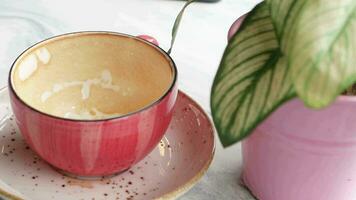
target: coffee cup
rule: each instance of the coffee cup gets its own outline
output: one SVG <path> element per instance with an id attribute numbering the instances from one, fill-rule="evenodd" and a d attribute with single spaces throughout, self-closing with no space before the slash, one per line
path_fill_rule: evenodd
<path id="1" fill-rule="evenodd" d="M 159 142 L 167 129 L 172 117 L 172 113 L 178 91 L 177 84 L 177 69 L 171 57 L 163 50 L 156 45 L 137 37 L 119 33 L 107 32 L 78 32 L 57 36 L 38 43 L 27 49 L 16 59 L 11 68 L 9 76 L 9 89 L 11 104 L 19 129 L 31 149 L 52 166 L 64 173 L 78 177 L 97 177 L 110 175 L 124 171 L 145 157 Z"/>

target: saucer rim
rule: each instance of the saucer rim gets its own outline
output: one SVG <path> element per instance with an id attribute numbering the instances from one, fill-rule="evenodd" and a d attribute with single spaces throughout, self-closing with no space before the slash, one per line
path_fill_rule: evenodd
<path id="1" fill-rule="evenodd" d="M 216 130 L 211 118 L 210 117 L 200 105 L 192 98 L 184 92 L 183 91 L 179 89 L 178 91 L 178 95 L 177 96 L 180 94 L 194 104 L 194 106 L 198 108 L 205 117 L 210 125 L 211 129 L 212 130 L 208 131 L 212 136 L 213 143 L 212 147 L 212 151 L 209 158 L 204 165 L 193 177 L 183 184 L 177 187 L 173 190 L 164 194 L 159 197 L 155 198 L 155 200 L 165 200 L 178 198 L 187 192 L 194 187 L 208 170 L 215 156 L 216 145 L 215 138 L 215 134 Z M 26 200 L 14 194 L 12 194 L 4 189 L 0 187 L 0 197 L 4 197 L 10 200 Z M 0 93 L 5 92 L 10 87 L 6 86 L 5 86 L 0 88 Z"/>
<path id="2" fill-rule="evenodd" d="M 19 197 L 14 194 L 12 194 L 7 191 L 6 191 L 0 187 L 0 197 L 2 198 L 4 197 L 5 199 L 3 200 L 8 200 L 6 199 L 13 200 L 24 200 L 24 199 Z M 1 89 L 0 91 L 1 93 Z"/>

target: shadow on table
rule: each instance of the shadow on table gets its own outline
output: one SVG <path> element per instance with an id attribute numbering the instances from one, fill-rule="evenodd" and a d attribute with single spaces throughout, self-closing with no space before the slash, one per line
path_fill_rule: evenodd
<path id="1" fill-rule="evenodd" d="M 241 169 L 234 171 L 222 171 L 210 170 L 201 180 L 197 185 L 190 190 L 187 194 L 182 196 L 179 200 L 202 200 L 200 199 L 209 200 L 224 199 L 247 200 L 259 200 L 255 198 L 247 187 L 245 187 L 241 181 Z"/>

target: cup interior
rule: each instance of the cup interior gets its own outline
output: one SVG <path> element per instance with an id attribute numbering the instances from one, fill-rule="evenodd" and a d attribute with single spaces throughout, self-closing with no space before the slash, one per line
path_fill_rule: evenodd
<path id="1" fill-rule="evenodd" d="M 29 106 L 44 113 L 61 118 L 89 120 L 96 119 L 105 119 L 132 113 L 151 105 L 164 96 L 174 84 L 176 74 L 173 62 L 166 53 L 158 47 L 140 39 L 122 34 L 102 32 L 83 32 L 64 35 L 52 38 L 39 43 L 26 50 L 14 63 L 10 73 L 10 85 L 18 97 Z"/>

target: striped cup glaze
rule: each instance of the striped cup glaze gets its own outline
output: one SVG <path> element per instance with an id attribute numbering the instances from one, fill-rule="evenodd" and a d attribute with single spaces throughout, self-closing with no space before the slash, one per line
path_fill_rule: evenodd
<path id="1" fill-rule="evenodd" d="M 12 83 L 11 71 L 14 65 L 10 71 L 9 82 L 9 89 L 11 105 L 19 128 L 26 141 L 32 149 L 43 159 L 56 168 L 68 174 L 76 176 L 95 177 L 111 175 L 125 170 L 145 157 L 156 146 L 163 136 L 170 122 L 178 91 L 177 82 L 177 69 L 171 57 L 163 50 L 142 39 L 132 36 L 117 33 L 95 32 L 105 34 L 116 34 L 134 39 L 154 46 L 170 61 L 173 74 L 173 80 L 171 85 L 166 93 L 162 94 L 161 98 L 148 106 L 138 111 L 121 116 L 107 119 L 89 120 L 83 120 L 69 119 L 58 117 L 39 111 L 27 104 L 17 95 Z M 73 34 L 85 34 L 89 32 L 70 33 Z"/>

